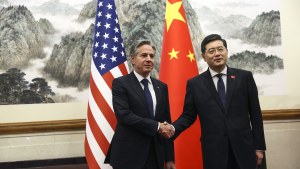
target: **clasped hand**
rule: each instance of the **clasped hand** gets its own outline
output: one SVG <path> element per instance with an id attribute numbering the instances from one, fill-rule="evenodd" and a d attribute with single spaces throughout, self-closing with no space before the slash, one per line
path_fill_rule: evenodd
<path id="1" fill-rule="evenodd" d="M 159 132 L 159 134 L 166 138 L 170 138 L 174 135 L 175 131 L 174 127 L 168 123 L 166 122 L 162 123 L 160 123 Z"/>

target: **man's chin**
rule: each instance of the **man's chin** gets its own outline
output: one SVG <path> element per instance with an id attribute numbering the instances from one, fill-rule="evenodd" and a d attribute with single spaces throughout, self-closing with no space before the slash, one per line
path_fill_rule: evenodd
<path id="1" fill-rule="evenodd" d="M 150 73 L 151 72 L 153 68 L 152 67 L 146 68 L 148 67 L 144 68 L 144 72 L 146 72 Z"/>
<path id="2" fill-rule="evenodd" d="M 225 64 L 214 64 L 216 65 L 212 66 L 211 67 L 216 70 L 220 70 L 224 68 L 225 66 Z"/>
<path id="3" fill-rule="evenodd" d="M 226 64 L 222 61 L 220 62 L 216 62 L 215 65 L 217 67 L 222 67 Z"/>

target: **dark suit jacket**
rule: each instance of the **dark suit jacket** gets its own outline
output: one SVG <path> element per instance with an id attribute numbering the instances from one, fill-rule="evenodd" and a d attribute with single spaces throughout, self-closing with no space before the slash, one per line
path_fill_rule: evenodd
<path id="1" fill-rule="evenodd" d="M 175 138 L 185 129 L 189 127 L 195 120 L 198 114 L 200 120 L 202 132 L 201 138 L 204 169 L 226 169 L 226 166 L 228 154 L 228 144 L 230 143 L 236 159 L 242 169 L 255 169 L 256 161 L 255 150 L 266 150 L 264 135 L 262 117 L 258 96 L 257 88 L 251 72 L 227 67 L 227 80 L 226 107 L 223 106 L 219 97 L 211 76 L 209 70 L 192 79 L 188 80 L 187 85 L 183 114 L 173 124 L 176 130 Z"/>
<path id="2" fill-rule="evenodd" d="M 156 110 L 154 119 L 151 119 L 148 112 L 146 98 L 140 83 L 132 71 L 130 74 L 116 79 L 113 82 L 112 86 L 113 104 L 114 110 L 117 120 L 117 124 L 113 138 L 105 160 L 106 163 L 110 163 L 113 167 L 125 169 L 141 169 L 145 163 L 147 159 L 151 142 L 154 144 L 157 159 L 162 169 L 164 161 L 174 161 L 174 151 L 173 142 L 160 136 L 158 132 L 158 122 L 162 122 L 166 121 L 171 122 L 169 106 L 168 93 L 167 85 L 154 78 L 151 79 L 157 99 Z"/>

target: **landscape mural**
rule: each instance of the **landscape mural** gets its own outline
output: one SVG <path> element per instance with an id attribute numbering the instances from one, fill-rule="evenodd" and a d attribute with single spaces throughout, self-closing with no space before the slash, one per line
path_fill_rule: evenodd
<path id="1" fill-rule="evenodd" d="M 90 65 L 93 42 L 93 33 L 97 1 L 93 0 L 22 0 L 18 1 L 8 0 L 0 0 L 0 105 L 19 104 L 52 103 L 79 102 L 87 102 L 90 71 Z M 210 33 L 219 33 L 227 40 L 229 52 L 229 66 L 251 70 L 257 83 L 260 95 L 284 95 L 284 77 L 283 56 L 281 50 L 281 28 L 280 21 L 279 0 L 250 1 L 232 0 L 224 2 L 219 0 L 193 0 L 187 1 L 183 0 L 193 45 L 200 73 L 207 69 L 207 64 L 201 59 L 200 45 L 203 38 Z M 165 10 L 165 1 L 149 0 L 115 0 L 126 52 L 126 54 L 133 40 L 144 38 L 152 40 L 157 47 L 156 65 L 152 75 L 158 77 Z"/>

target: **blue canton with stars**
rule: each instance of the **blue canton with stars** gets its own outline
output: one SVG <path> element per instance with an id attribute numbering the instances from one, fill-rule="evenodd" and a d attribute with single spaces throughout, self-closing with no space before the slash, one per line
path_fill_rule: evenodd
<path id="1" fill-rule="evenodd" d="M 97 6 L 97 10 L 95 24 L 94 40 L 93 53 L 93 59 L 96 66 L 101 75 L 103 75 L 108 71 L 109 71 L 120 64 L 126 61 L 127 59 L 125 52 L 122 38 L 115 4 L 113 0 L 99 0 Z"/>

